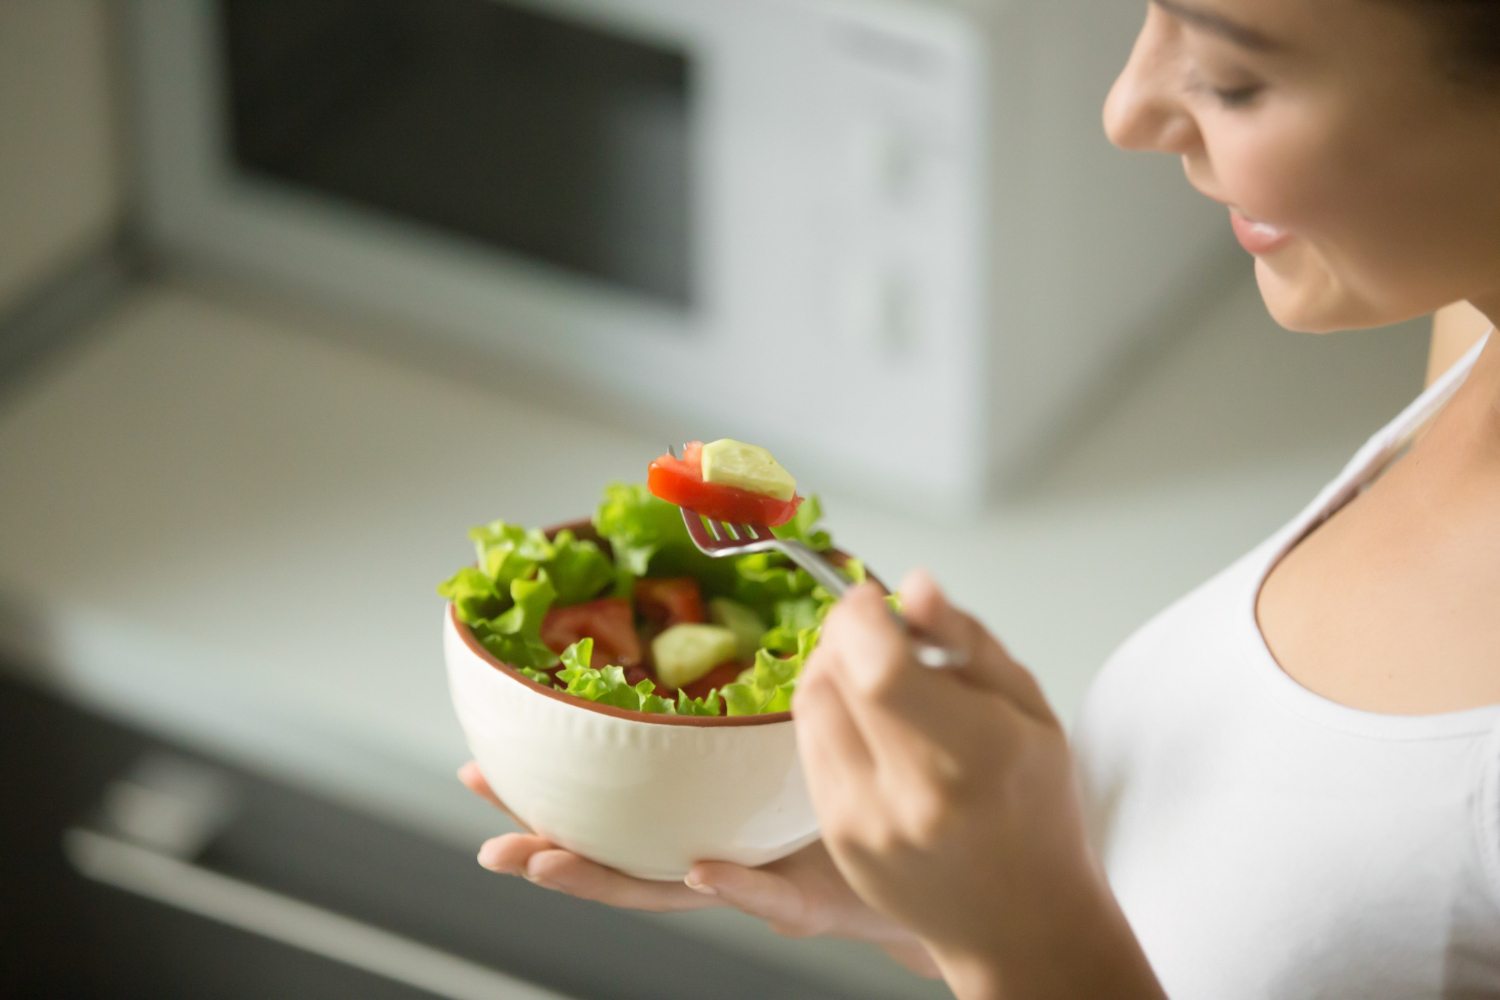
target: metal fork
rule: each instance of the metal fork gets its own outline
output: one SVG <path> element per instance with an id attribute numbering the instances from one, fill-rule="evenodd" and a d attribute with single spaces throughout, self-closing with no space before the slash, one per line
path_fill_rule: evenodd
<path id="1" fill-rule="evenodd" d="M 689 535 L 698 549 L 706 555 L 717 558 L 767 551 L 779 551 L 809 573 L 816 582 L 837 599 L 851 587 L 850 581 L 829 561 L 812 548 L 794 539 L 779 539 L 768 527 L 715 521 L 683 506 L 681 513 Z M 893 616 L 910 638 L 915 658 L 922 666 L 934 669 L 958 669 L 968 664 L 968 653 L 931 642 L 920 635 L 900 616 L 893 612 Z M 676 457 L 675 448 L 668 451 Z"/>

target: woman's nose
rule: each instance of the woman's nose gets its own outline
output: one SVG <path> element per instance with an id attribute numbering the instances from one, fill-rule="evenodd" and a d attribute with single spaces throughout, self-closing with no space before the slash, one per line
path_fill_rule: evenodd
<path id="1" fill-rule="evenodd" d="M 1122 149 L 1183 154 L 1193 151 L 1200 142 L 1196 122 L 1181 100 L 1180 89 L 1176 83 L 1181 73 L 1163 31 L 1149 19 L 1138 38 L 1129 60 L 1112 87 L 1104 103 L 1103 118 L 1105 131 L 1111 142 Z"/>

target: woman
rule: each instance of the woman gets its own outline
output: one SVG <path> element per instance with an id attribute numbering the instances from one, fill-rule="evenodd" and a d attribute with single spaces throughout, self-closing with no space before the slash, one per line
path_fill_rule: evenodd
<path id="1" fill-rule="evenodd" d="M 1500 993 L 1500 436 L 1500 345 L 1475 339 L 1500 312 L 1500 0 L 1153 0 L 1132 56 L 1105 104 L 1105 127 L 1117 146 L 1180 156 L 1189 184 L 1226 207 L 1271 314 L 1286 328 L 1314 332 L 1388 324 L 1468 301 L 1439 320 L 1430 389 L 1375 437 L 1313 503 L 1276 536 L 1147 624 L 1110 659 L 1089 697 L 1072 749 L 1030 674 L 918 572 L 901 587 L 910 619 L 975 658 L 962 676 L 920 670 L 871 589 L 857 588 L 831 613 L 793 704 L 803 759 L 824 842 L 764 870 L 702 862 L 681 886 L 637 883 L 520 833 L 487 842 L 480 863 L 581 896 L 648 910 L 734 905 L 791 934 L 834 934 L 872 940 L 920 971 L 941 974 L 959 996 L 1388 996 Z M 486 792 L 474 768 L 464 769 L 466 784 Z"/>

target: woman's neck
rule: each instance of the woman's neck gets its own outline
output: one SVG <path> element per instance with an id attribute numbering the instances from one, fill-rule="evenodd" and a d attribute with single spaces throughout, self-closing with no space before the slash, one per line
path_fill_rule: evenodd
<path id="1" fill-rule="evenodd" d="M 1492 334 L 1484 346 L 1449 409 L 1454 411 L 1449 438 L 1455 449 L 1454 455 L 1465 466 L 1500 480 L 1500 335 Z M 1500 313 L 1500 299 L 1493 301 L 1476 301 L 1472 303 L 1488 321 L 1492 330 Z"/>

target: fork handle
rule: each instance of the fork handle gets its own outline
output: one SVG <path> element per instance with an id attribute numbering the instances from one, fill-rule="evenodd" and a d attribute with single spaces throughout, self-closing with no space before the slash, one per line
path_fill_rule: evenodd
<path id="1" fill-rule="evenodd" d="M 841 598 L 851 587 L 850 581 L 825 558 L 801 542 L 783 538 L 777 547 L 802 568 L 820 585 L 836 598 Z M 948 647 L 932 641 L 900 615 L 892 609 L 890 614 L 909 638 L 915 659 L 922 666 L 931 669 L 960 669 L 968 663 L 968 655 L 965 651 Z"/>

